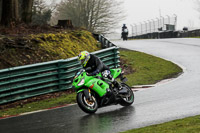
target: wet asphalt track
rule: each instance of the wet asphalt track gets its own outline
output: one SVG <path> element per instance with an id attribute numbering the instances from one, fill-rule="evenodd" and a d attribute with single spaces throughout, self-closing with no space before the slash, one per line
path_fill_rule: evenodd
<path id="1" fill-rule="evenodd" d="M 200 114 L 200 39 L 156 39 L 154 40 L 143 40 L 129 41 L 125 42 L 121 41 L 113 42 L 118 45 L 118 46 L 151 54 L 175 62 L 184 68 L 184 73 L 179 78 L 164 84 L 146 90 L 135 92 L 135 102 L 131 107 L 112 106 L 99 109 L 95 115 L 87 115 L 79 109 L 77 105 L 36 113 L 10 118 L 0 120 L 0 133 L 113 133 L 154 124 L 166 122 L 172 120 L 186 117 Z"/>

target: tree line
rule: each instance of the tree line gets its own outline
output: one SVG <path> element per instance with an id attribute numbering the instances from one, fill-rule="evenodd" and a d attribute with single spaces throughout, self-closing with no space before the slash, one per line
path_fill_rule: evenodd
<path id="1" fill-rule="evenodd" d="M 15 25 L 19 23 L 32 24 L 32 23 L 37 24 L 46 24 L 52 22 L 56 23 L 57 20 L 67 19 L 68 20 L 72 20 L 73 25 L 76 27 L 82 27 L 92 32 L 103 33 L 107 33 L 114 29 L 120 20 L 121 21 L 123 18 L 123 13 L 121 9 L 121 4 L 120 0 L 63 0 L 59 3 L 56 4 L 56 0 L 52 0 L 51 6 L 47 6 L 44 0 L 0 0 L 0 25 L 9 27 L 10 26 Z"/>
<path id="2" fill-rule="evenodd" d="M 48 7 L 45 3 L 45 0 L 0 0 L 0 25 L 2 26 L 11 27 L 9 26 L 14 26 L 20 23 L 31 24 L 38 25 L 42 25 L 47 24 L 51 17 L 53 9 L 55 9 L 49 6 Z M 52 2 L 54 1 L 56 0 L 52 0 Z"/>
<path id="3" fill-rule="evenodd" d="M 13 24 L 13 23 L 22 22 L 26 23 L 27 24 L 31 23 L 32 19 L 32 11 L 33 1 L 35 0 L 0 0 L 1 14 L 1 19 L 0 24 L 4 26 L 9 26 Z"/>
<path id="4" fill-rule="evenodd" d="M 117 26 L 118 22 L 122 20 L 123 18 L 123 13 L 120 6 L 123 4 L 118 0 L 67 0 L 63 0 L 59 6 L 58 5 L 57 10 L 56 17 L 59 19 L 67 18 L 71 20 L 72 20 L 73 24 L 78 27 L 84 27 L 90 31 L 92 32 L 101 33 L 108 33 Z"/>

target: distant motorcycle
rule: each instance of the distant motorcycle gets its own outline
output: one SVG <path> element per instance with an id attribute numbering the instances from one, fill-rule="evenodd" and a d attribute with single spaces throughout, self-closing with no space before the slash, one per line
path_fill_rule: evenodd
<path id="1" fill-rule="evenodd" d="M 98 108 L 108 106 L 114 104 L 119 104 L 123 106 L 130 106 L 134 101 L 134 94 L 130 87 L 123 82 L 127 81 L 128 80 L 124 77 L 123 76 L 122 71 L 119 67 L 119 69 L 110 69 L 110 71 L 104 73 L 100 73 L 96 75 L 93 76 L 88 73 L 83 69 L 80 69 L 74 76 L 72 85 L 73 87 L 76 91 L 77 95 L 76 99 L 79 106 L 84 112 L 89 113 L 94 113 L 96 112 Z M 115 78 L 119 78 L 121 79 L 121 83 L 117 81 L 116 81 L 120 87 L 120 89 L 112 84 L 110 80 L 105 78 L 108 73 L 112 75 L 113 80 L 117 79 Z M 109 94 L 108 92 L 109 89 Z"/>
<path id="2" fill-rule="evenodd" d="M 121 36 L 123 39 L 124 42 L 126 40 L 127 42 L 128 36 L 128 29 L 127 28 L 123 28 L 122 31 Z"/>
<path id="3" fill-rule="evenodd" d="M 126 40 L 127 42 L 128 37 L 128 33 L 126 32 L 122 32 L 121 35 L 123 39 L 124 42 Z"/>

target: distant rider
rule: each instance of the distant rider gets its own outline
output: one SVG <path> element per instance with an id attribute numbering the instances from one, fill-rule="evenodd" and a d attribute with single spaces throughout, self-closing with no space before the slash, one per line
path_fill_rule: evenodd
<path id="1" fill-rule="evenodd" d="M 128 32 L 128 30 L 126 24 L 123 24 L 122 31 L 123 32 Z"/>
<path id="2" fill-rule="evenodd" d="M 124 39 L 124 37 L 126 41 L 127 40 L 128 32 L 128 27 L 127 29 L 126 24 L 123 24 L 122 30 L 121 37 L 122 38 Z"/>

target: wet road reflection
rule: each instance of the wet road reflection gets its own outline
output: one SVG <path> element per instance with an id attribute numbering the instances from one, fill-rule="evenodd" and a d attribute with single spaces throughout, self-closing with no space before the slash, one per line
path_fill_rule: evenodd
<path id="1" fill-rule="evenodd" d="M 128 107 L 123 107 L 116 110 L 115 110 L 108 112 L 104 112 L 92 115 L 88 115 L 84 116 L 80 119 L 78 128 L 79 128 L 78 132 L 85 133 L 90 133 L 88 132 L 95 133 L 102 133 L 113 132 L 119 131 L 119 128 L 122 127 L 126 127 L 127 123 L 127 122 L 132 121 L 129 119 L 133 119 L 133 118 L 135 111 L 134 106 L 130 106 Z"/>
<path id="2" fill-rule="evenodd" d="M 46 111 L 23 116 L 10 118 L 8 119 L 0 120 L 0 132 L 7 133 L 43 133 L 110 133 L 122 131 L 126 130 L 128 124 L 130 126 L 132 123 L 129 122 L 133 119 L 134 119 L 135 110 L 134 106 L 124 107 L 118 105 L 101 108 L 95 113 L 97 114 L 89 115 L 87 114 L 82 111 L 77 105 L 74 105 L 69 107 L 56 109 L 54 110 Z"/>

